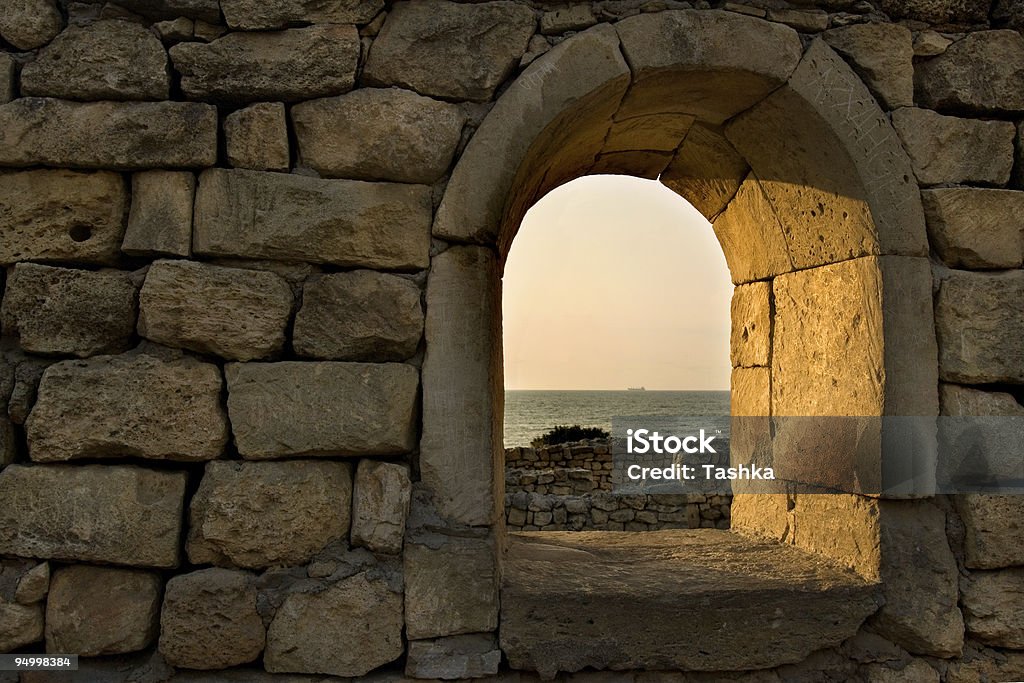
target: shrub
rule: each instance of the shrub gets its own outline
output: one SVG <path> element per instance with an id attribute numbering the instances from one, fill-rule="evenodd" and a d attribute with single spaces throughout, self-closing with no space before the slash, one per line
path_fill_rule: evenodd
<path id="1" fill-rule="evenodd" d="M 597 427 L 583 427 L 579 425 L 568 426 L 561 425 L 554 427 L 532 442 L 533 447 L 551 446 L 591 439 L 602 439 L 610 437 L 610 433 L 605 429 Z"/>

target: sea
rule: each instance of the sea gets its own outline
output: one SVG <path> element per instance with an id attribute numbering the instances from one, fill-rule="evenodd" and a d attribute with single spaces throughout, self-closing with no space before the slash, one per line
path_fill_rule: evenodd
<path id="1" fill-rule="evenodd" d="M 611 431 L 613 417 L 630 416 L 679 416 L 692 417 L 729 415 L 729 391 L 669 391 L 647 390 L 598 391 L 578 390 L 506 390 L 505 398 L 504 444 L 506 448 L 530 445 L 531 441 L 557 425 L 597 426 Z"/>

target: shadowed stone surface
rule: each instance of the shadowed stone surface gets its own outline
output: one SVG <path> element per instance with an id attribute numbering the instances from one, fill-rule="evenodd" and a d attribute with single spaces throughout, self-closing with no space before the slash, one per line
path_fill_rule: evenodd
<path id="1" fill-rule="evenodd" d="M 855 633 L 864 619 L 876 609 L 872 585 L 794 548 L 754 542 L 722 530 L 648 532 L 638 545 L 635 535 L 619 532 L 562 532 L 514 534 L 506 556 L 502 595 L 501 646 L 513 668 L 538 671 L 543 677 L 592 667 L 620 669 L 678 669 L 716 671 L 767 668 L 804 659 L 811 652 L 840 643 Z M 750 614 L 761 614 L 764 619 L 750 619 Z"/>
<path id="2" fill-rule="evenodd" d="M 40 604 L 30 605 L 11 604 L 0 600 L 0 650 L 6 653 L 36 642 L 43 639 L 44 631 L 44 606 Z M 12 678 L 12 683 L 17 680 Z"/>
<path id="3" fill-rule="evenodd" d="M 931 243 L 945 263 L 953 268 L 984 269 L 1018 268 L 1024 261 L 1024 233 L 1018 221 L 1024 213 L 1024 191 L 1000 190 L 972 188 L 939 188 L 922 191 Z"/>
<path id="4" fill-rule="evenodd" d="M 968 633 L 984 643 L 994 646 L 1018 649 L 1024 649 L 1024 568 L 1015 568 L 994 572 L 973 572 L 962 580 L 964 614 Z"/>
<path id="5" fill-rule="evenodd" d="M 50 366 L 42 376 L 36 404 L 26 424 L 30 456 L 37 462 L 58 461 L 89 457 L 135 457 L 186 461 L 209 460 L 220 456 L 227 441 L 228 425 L 220 400 L 222 382 L 219 367 L 189 358 L 167 361 L 143 354 L 118 356 L 104 356 L 82 361 L 65 361 Z"/>
<path id="6" fill-rule="evenodd" d="M 127 227 L 121 248 L 124 253 L 135 256 L 189 256 L 191 249 L 191 239 L 194 195 L 196 183 L 195 176 L 189 172 L 153 170 L 133 174 L 131 204 Z"/>
<path id="7" fill-rule="evenodd" d="M 220 18 L 220 13 L 217 0 L 122 0 L 117 5 L 140 15 L 153 18 L 170 20 L 179 17 L 187 17 L 208 22 L 218 22 Z M 106 4 L 105 0 L 83 0 L 89 4 Z"/>
<path id="8" fill-rule="evenodd" d="M 415 2 L 399 2 L 394 5 L 372 47 L 363 74 L 366 84 L 374 86 L 398 85 L 429 96 L 459 100 L 486 101 L 492 97 L 496 88 L 508 76 L 523 54 L 536 28 L 536 20 L 530 8 L 511 2 L 489 2 L 470 5 L 440 0 L 426 4 Z"/>
<path id="9" fill-rule="evenodd" d="M 831 30 L 822 35 L 824 40 L 838 53 L 848 61 L 886 110 L 914 104 L 914 74 L 912 36 L 910 30 L 900 24 L 856 24 Z"/>
<path id="10" fill-rule="evenodd" d="M 294 566 L 304 564 L 331 542 L 348 535 L 352 493 L 352 479 L 348 464 L 332 462 L 289 461 L 285 462 L 212 462 L 207 465 L 199 489 L 191 501 L 187 553 L 192 564 L 212 564 L 230 567 L 259 568 L 277 565 Z"/>
<path id="11" fill-rule="evenodd" d="M 493 634 L 468 634 L 426 641 L 410 641 L 405 671 L 406 675 L 410 677 L 448 680 L 482 678 L 497 675 L 501 659 L 501 652 Z"/>
<path id="12" fill-rule="evenodd" d="M 915 81 L 918 101 L 921 106 L 942 111 L 994 115 L 1024 112 L 1024 37 L 1012 30 L 974 32 L 950 45 L 941 55 L 919 63 L 915 70 Z"/>
<path id="13" fill-rule="evenodd" d="M 324 180 L 300 176 L 241 170 L 210 169 L 201 175 L 196 201 L 193 249 L 195 253 L 210 256 L 230 256 L 332 264 L 341 266 L 389 269 L 418 269 L 427 267 L 429 260 L 431 208 L 430 191 L 427 186 L 340 180 Z"/>
<path id="14" fill-rule="evenodd" d="M 710 221 L 714 222 L 737 193 L 749 170 L 746 162 L 721 135 L 700 124 L 691 127 L 682 145 L 673 160 L 663 172 L 658 180 L 688 201 Z"/>
<path id="15" fill-rule="evenodd" d="M 966 494 L 953 498 L 965 528 L 964 550 L 965 556 L 964 561 L 967 567 L 979 569 L 994 569 L 1016 565 L 1024 565 L 1024 544 L 1019 543 L 1024 531 L 1024 497 L 1012 495 Z M 976 411 L 968 414 L 982 414 Z"/>
<path id="16" fill-rule="evenodd" d="M 4 5 L 3 11 L 0 15 L 0 37 L 21 50 L 30 50 L 40 47 L 55 37 L 61 29 L 63 20 L 56 3 L 52 0 L 8 0 Z"/>
<path id="17" fill-rule="evenodd" d="M 4 104 L 13 99 L 15 83 L 16 63 L 11 55 L 5 53 L 0 55 L 0 104 Z"/>
<path id="18" fill-rule="evenodd" d="M 407 453 L 415 447 L 418 370 L 410 365 L 327 362 L 282 362 L 269 363 L 229 364 L 225 371 L 229 389 L 228 408 L 237 448 L 242 457 L 257 459 L 305 455 L 345 456 L 360 455 L 394 455 Z"/>
<path id="19" fill-rule="evenodd" d="M 328 2 L 321 0 L 222 0 L 220 5 L 228 25 L 231 29 L 252 30 L 279 29 L 293 24 L 310 23 L 349 24 L 362 24 L 370 21 L 384 6 L 383 0 L 335 0 Z"/>
<path id="20" fill-rule="evenodd" d="M 352 88 L 360 54 L 359 37 L 354 27 L 343 25 L 327 25 L 265 33 L 231 33 L 208 44 L 196 43 L 180 43 L 169 50 L 175 68 L 181 75 L 181 88 L 189 98 L 202 100 L 236 102 L 267 100 L 289 101 L 344 93 Z"/>
<path id="21" fill-rule="evenodd" d="M 359 462 L 354 484 L 351 538 L 353 545 L 362 546 L 376 553 L 397 554 L 401 552 L 412 488 L 408 467 L 404 465 L 364 459 Z"/>
<path id="22" fill-rule="evenodd" d="M 281 102 L 264 102 L 255 104 L 232 113 L 226 117 L 224 124 L 228 162 L 232 167 L 258 170 L 287 171 L 290 165 L 290 157 L 285 107 Z"/>
<path id="23" fill-rule="evenodd" d="M 100 465 L 75 466 L 59 465 L 30 467 L 11 465 L 0 472 L 0 491 L 4 504 L 0 509 L 0 553 L 69 561 L 76 560 L 148 567 L 172 568 L 178 565 L 186 476 L 184 472 L 153 471 L 137 467 Z"/>
<path id="24" fill-rule="evenodd" d="M 987 0 L 880 0 L 879 5 L 880 9 L 895 18 L 909 18 L 927 22 L 944 23 L 970 23 L 986 21 L 991 3 Z"/>
<path id="25" fill-rule="evenodd" d="M 125 183 L 118 174 L 105 172 L 83 173 L 64 170 L 33 170 L 0 174 L 0 230 L 5 237 L 0 243 L 0 263 L 7 265 L 24 260 L 47 261 L 71 261 L 84 263 L 107 264 L 117 260 L 119 245 L 124 234 L 124 220 L 128 199 Z"/>

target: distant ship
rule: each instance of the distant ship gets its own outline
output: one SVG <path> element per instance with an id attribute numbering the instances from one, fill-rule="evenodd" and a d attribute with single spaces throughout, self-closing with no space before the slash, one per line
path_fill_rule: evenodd
<path id="1" fill-rule="evenodd" d="M 641 386 L 639 387 L 629 387 L 628 386 L 627 391 L 646 391 L 645 387 Z"/>

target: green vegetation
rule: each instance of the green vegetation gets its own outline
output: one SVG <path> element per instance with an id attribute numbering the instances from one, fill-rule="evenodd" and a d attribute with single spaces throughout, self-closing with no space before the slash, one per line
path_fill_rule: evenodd
<path id="1" fill-rule="evenodd" d="M 568 426 L 562 425 L 554 427 L 532 442 L 533 447 L 549 446 L 580 441 L 590 439 L 601 439 L 610 437 L 610 433 L 606 430 L 598 427 L 583 427 L 579 425 Z"/>

